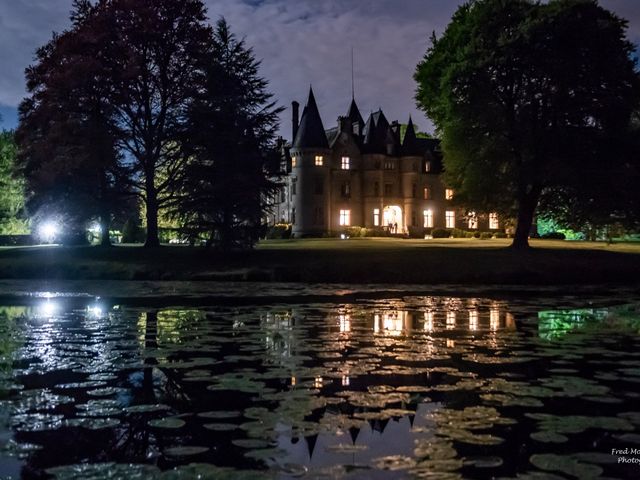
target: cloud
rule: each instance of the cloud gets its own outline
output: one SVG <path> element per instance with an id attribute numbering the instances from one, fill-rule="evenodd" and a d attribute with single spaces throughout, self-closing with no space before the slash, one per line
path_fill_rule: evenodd
<path id="1" fill-rule="evenodd" d="M 325 127 L 335 126 L 337 116 L 345 113 L 351 98 L 351 47 L 355 56 L 356 99 L 364 116 L 381 106 L 389 120 L 397 119 L 403 123 L 411 114 L 421 129 L 430 130 L 432 125 L 415 106 L 413 72 L 426 51 L 429 36 L 433 31 L 442 32 L 461 0 L 206 0 L 212 22 L 224 15 L 235 33 L 253 47 L 256 56 L 262 60 L 261 74 L 270 81 L 270 88 L 280 105 L 288 107 L 293 99 L 305 103 L 309 86 L 313 85 Z M 49 39 L 53 30 L 59 31 L 67 26 L 71 0 L 2 0 L 0 4 L 0 63 L 3 72 L 0 76 L 0 105 L 15 107 L 24 95 L 24 70 L 32 60 L 35 50 Z M 630 20 L 629 36 L 636 44 L 640 38 L 640 3 L 636 0 L 602 0 L 602 4 Z M 290 114 L 288 110 L 283 113 L 281 131 L 285 137 L 290 137 Z"/>

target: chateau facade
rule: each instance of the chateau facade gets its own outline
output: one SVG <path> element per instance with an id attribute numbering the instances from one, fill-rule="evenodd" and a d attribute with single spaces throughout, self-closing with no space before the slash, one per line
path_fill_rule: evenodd
<path id="1" fill-rule="evenodd" d="M 451 203 L 454 193 L 442 181 L 442 159 L 438 140 L 417 137 L 411 118 L 402 136 L 401 125 L 396 121 L 389 123 L 380 109 L 364 121 L 353 98 L 345 116 L 339 117 L 337 126 L 328 130 L 324 128 L 311 88 L 308 100 L 298 121 L 299 103 L 292 102 L 292 142 L 284 147 L 282 170 L 286 172 L 282 188 L 276 199 L 272 223 L 290 223 L 295 237 L 312 236 L 343 231 L 352 226 L 385 230 L 393 234 L 427 234 L 434 228 L 494 231 L 500 228 L 497 215 L 477 215 L 453 207 Z"/>

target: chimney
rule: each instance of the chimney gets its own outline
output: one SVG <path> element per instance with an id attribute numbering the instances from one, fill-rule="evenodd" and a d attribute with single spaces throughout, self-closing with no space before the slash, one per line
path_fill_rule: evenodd
<path id="1" fill-rule="evenodd" d="M 292 145 L 295 140 L 297 134 L 299 123 L 299 104 L 297 101 L 293 101 L 292 104 L 292 137 L 291 141 Z"/>
<path id="2" fill-rule="evenodd" d="M 343 116 L 339 116 L 337 120 L 338 125 L 339 129 L 340 132 L 344 132 L 350 130 L 348 127 L 348 118 Z"/>

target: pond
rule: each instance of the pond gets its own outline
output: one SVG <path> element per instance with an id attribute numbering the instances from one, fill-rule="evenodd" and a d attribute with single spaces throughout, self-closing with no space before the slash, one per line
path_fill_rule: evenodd
<path id="1" fill-rule="evenodd" d="M 0 308 L 0 478 L 156 479 L 217 478 L 435 478 L 636 478 L 640 477 L 640 304 L 631 298 L 624 303 L 577 298 L 511 299 L 413 295 L 394 298 L 368 298 L 347 303 L 336 302 L 260 304 L 226 302 L 219 306 L 147 307 L 93 298 L 47 296 Z"/>

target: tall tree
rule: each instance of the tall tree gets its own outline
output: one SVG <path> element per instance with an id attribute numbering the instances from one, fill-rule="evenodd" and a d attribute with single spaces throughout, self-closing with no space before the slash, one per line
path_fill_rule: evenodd
<path id="1" fill-rule="evenodd" d="M 267 92 L 267 82 L 258 75 L 259 65 L 249 47 L 235 38 L 225 20 L 217 21 L 212 47 L 204 67 L 206 78 L 205 87 L 197 97 L 189 112 L 188 140 L 182 144 L 187 146 L 190 160 L 181 177 L 181 194 L 173 213 L 182 220 L 186 230 L 192 235 L 206 235 L 208 243 L 222 249 L 252 246 L 257 240 L 267 200 L 277 185 L 271 180 L 278 161 L 275 142 L 278 115 L 281 111 L 272 100 L 272 95 Z"/>
<path id="2" fill-rule="evenodd" d="M 57 35 L 37 52 L 37 63 L 27 69 L 27 88 L 30 95 L 20 105 L 20 125 L 16 136 L 20 145 L 19 168 L 26 179 L 29 195 L 27 206 L 35 218 L 54 217 L 65 220 L 66 230 L 83 232 L 87 222 L 98 219 L 102 232 L 102 245 L 109 245 L 109 230 L 112 217 L 118 207 L 123 172 L 109 121 L 113 113 L 109 100 L 113 90 L 112 84 L 103 80 L 109 75 L 105 68 L 104 57 L 110 53 L 103 45 L 112 45 L 112 35 L 101 30 L 90 31 L 83 27 L 95 17 L 95 11 L 86 1 L 77 1 L 72 15 L 73 29 Z"/>
<path id="3" fill-rule="evenodd" d="M 36 172 L 41 165 L 52 166 L 50 153 L 54 150 L 62 166 L 78 156 L 95 159 L 95 153 L 86 148 L 80 156 L 76 150 L 70 149 L 62 156 L 50 141 L 54 127 L 63 139 L 62 147 L 70 140 L 68 125 L 74 125 L 77 139 L 84 139 L 83 148 L 98 145 L 90 130 L 113 146 L 113 152 L 128 168 L 126 179 L 131 191 L 142 198 L 145 205 L 147 234 L 146 246 L 158 246 L 158 210 L 169 205 L 174 198 L 176 178 L 185 161 L 181 145 L 187 120 L 186 115 L 195 95 L 202 85 L 202 58 L 211 47 L 211 27 L 207 24 L 204 5 L 201 0 L 100 0 L 94 4 L 86 0 L 76 0 L 72 16 L 72 27 L 61 35 L 55 35 L 51 42 L 38 52 L 37 63 L 27 71 L 30 96 L 23 104 L 21 119 L 25 157 L 29 156 Z M 74 102 L 83 109 L 78 116 L 68 105 Z M 61 189 L 61 182 L 55 181 L 51 185 Z"/>
<path id="4" fill-rule="evenodd" d="M 24 179 L 15 176 L 16 160 L 17 150 L 14 138 L 14 133 L 9 131 L 2 131 L 0 134 L 0 234 L 11 234 L 28 233 L 27 226 L 24 216 Z"/>
<path id="5" fill-rule="evenodd" d="M 133 186 L 145 203 L 147 235 L 146 246 L 159 246 L 158 227 L 158 210 L 164 207 L 168 207 L 175 197 L 175 180 L 185 161 L 181 144 L 187 119 L 186 115 L 194 95 L 202 83 L 201 61 L 210 46 L 211 29 L 206 20 L 205 8 L 201 0 L 102 0 L 98 6 L 101 15 L 109 19 L 105 27 L 117 33 L 124 55 L 114 67 L 120 74 L 113 99 L 115 114 L 113 118 L 118 147 L 131 159 Z"/>
<path id="6" fill-rule="evenodd" d="M 619 145 L 629 145 L 630 119 L 640 102 L 640 83 L 632 57 L 633 47 L 625 36 L 626 22 L 590 0 L 555 0 L 545 3 L 522 0 L 478 0 L 459 7 L 442 37 L 435 38 L 415 73 L 418 105 L 432 118 L 442 139 L 447 182 L 455 189 L 458 202 L 474 208 L 500 212 L 518 219 L 513 247 L 526 248 L 533 219 L 541 197 L 546 196 L 545 205 L 562 205 L 565 197 L 556 194 L 559 189 L 578 191 L 602 178 L 602 171 L 624 171 L 621 165 L 630 159 L 629 152 L 619 152 Z"/>

